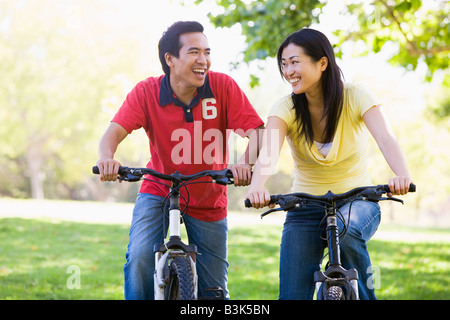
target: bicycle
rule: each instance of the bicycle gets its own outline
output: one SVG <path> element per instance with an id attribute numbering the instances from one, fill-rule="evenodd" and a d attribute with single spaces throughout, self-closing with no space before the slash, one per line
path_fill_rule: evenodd
<path id="1" fill-rule="evenodd" d="M 180 189 L 192 183 L 216 183 L 222 185 L 234 184 L 232 172 L 228 169 L 220 170 L 209 170 L 190 175 L 183 175 L 177 171 L 171 175 L 164 174 L 148 168 L 139 168 L 119 167 L 119 179 L 123 181 L 134 182 L 143 180 L 147 180 L 165 185 L 170 189 L 163 202 L 162 207 L 164 206 L 164 202 L 168 199 L 170 204 L 169 211 L 169 240 L 163 243 L 154 245 L 155 263 L 154 286 L 154 295 L 155 300 L 198 300 L 198 279 L 196 267 L 197 246 L 193 244 L 186 245 L 181 239 L 181 231 L 182 217 L 188 208 L 189 198 L 189 194 L 187 194 L 187 199 L 180 193 Z M 200 298 L 207 300 L 215 300 L 224 299 L 223 289 L 219 287 L 215 288 L 206 288 Z M 165 184 L 159 181 L 152 180 L 144 177 L 145 175 L 150 175 L 171 182 L 171 185 Z M 180 202 L 180 196 L 187 202 L 185 208 L 181 211 Z M 210 177 L 212 181 L 193 181 L 204 177 Z M 99 170 L 97 166 L 93 167 L 93 174 L 99 174 Z"/>
<path id="2" fill-rule="evenodd" d="M 403 200 L 392 197 L 381 197 L 385 194 L 390 192 L 389 185 L 379 185 L 377 186 L 359 187 L 342 194 L 335 194 L 330 191 L 323 195 L 318 196 L 305 193 L 297 193 L 272 195 L 270 202 L 278 205 L 281 207 L 271 209 L 261 214 L 261 219 L 265 216 L 276 211 L 287 211 L 304 206 L 320 206 L 326 211 L 322 221 L 326 220 L 326 238 L 321 238 L 327 241 L 328 253 L 323 256 L 320 265 L 322 265 L 324 259 L 328 254 L 329 260 L 325 267 L 325 271 L 320 270 L 315 272 L 314 277 L 314 281 L 318 300 L 358 300 L 358 271 L 354 268 L 347 270 L 341 266 L 339 238 L 345 235 L 347 228 L 345 221 L 337 207 L 337 201 L 344 200 L 346 204 L 358 200 L 377 202 L 387 200 L 396 201 L 404 204 Z M 344 230 L 340 233 L 337 224 L 337 218 L 343 222 Z M 417 186 L 411 184 L 408 192 L 415 192 Z M 253 207 L 247 198 L 245 202 L 245 207 Z M 347 225 L 350 223 L 351 205 L 350 206 L 349 215 Z"/>

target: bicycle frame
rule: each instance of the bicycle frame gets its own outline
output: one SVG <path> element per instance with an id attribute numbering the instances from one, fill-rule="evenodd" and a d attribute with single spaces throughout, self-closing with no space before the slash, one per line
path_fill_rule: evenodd
<path id="1" fill-rule="evenodd" d="M 170 234 L 169 241 L 163 244 L 157 244 L 154 246 L 155 262 L 154 287 L 154 296 L 155 300 L 165 300 L 165 287 L 167 286 L 169 261 L 176 257 L 183 256 L 187 257 L 190 263 L 191 271 L 193 275 L 194 283 L 194 296 L 197 300 L 198 278 L 196 268 L 196 262 L 197 248 L 195 244 L 185 245 L 181 240 L 181 210 L 179 202 L 180 195 L 176 187 L 178 187 L 178 183 L 174 182 L 171 191 L 169 213 L 169 230 Z"/>
<path id="2" fill-rule="evenodd" d="M 359 300 L 358 285 L 358 271 L 354 268 L 347 270 L 342 267 L 340 256 L 339 233 L 339 229 L 337 225 L 337 219 L 335 202 L 334 201 L 326 208 L 327 224 L 326 230 L 327 236 L 327 243 L 329 258 L 329 266 L 324 272 L 321 270 L 315 272 L 314 277 L 316 292 L 318 299 L 322 299 L 321 295 L 330 287 L 334 285 L 339 285 L 345 287 L 346 300 Z"/>

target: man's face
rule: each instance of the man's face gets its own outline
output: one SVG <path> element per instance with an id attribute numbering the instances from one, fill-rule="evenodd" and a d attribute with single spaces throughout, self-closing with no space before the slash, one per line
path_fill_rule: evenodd
<path id="1" fill-rule="evenodd" d="M 188 88 L 196 87 L 197 88 L 203 86 L 209 69 L 211 65 L 210 49 L 207 38 L 203 33 L 197 32 L 181 34 L 180 39 L 181 46 L 178 58 L 170 55 L 165 56 L 170 68 L 170 74 L 171 80 Z"/>

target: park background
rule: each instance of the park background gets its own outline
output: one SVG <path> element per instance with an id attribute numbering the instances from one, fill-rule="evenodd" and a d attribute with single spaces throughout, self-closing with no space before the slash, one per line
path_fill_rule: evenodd
<path id="1" fill-rule="evenodd" d="M 132 207 L 139 184 L 100 183 L 90 170 L 96 161 L 99 139 L 127 94 L 138 81 L 162 73 L 158 57 L 157 43 L 164 30 L 177 20 L 197 20 L 203 24 L 212 50 L 212 70 L 227 73 L 234 77 L 264 120 L 275 101 L 290 93 L 290 86 L 281 79 L 274 56 L 279 43 L 292 32 L 308 25 L 325 33 L 333 44 L 346 81 L 362 82 L 380 97 L 407 158 L 418 192 L 404 196 L 405 206 L 394 203 L 383 204 L 382 225 L 369 245 L 373 264 L 380 269 L 377 292 L 380 299 L 448 299 L 450 260 L 450 174 L 448 142 L 450 138 L 450 76 L 448 67 L 450 40 L 449 2 L 408 0 L 348 1 L 201 0 L 195 1 L 29 0 L 13 1 L 0 0 L 0 267 L 0 299 L 122 299 L 123 267 Z M 229 187 L 230 233 L 230 289 L 232 299 L 277 299 L 279 244 L 284 214 L 260 221 L 257 210 L 243 209 L 242 202 L 247 189 Z M 149 152 L 146 134 L 141 130 L 132 134 L 120 145 L 116 158 L 125 166 L 143 166 L 148 162 Z M 274 193 L 290 192 L 292 163 L 286 143 L 277 174 L 270 182 L 269 189 Z M 386 183 L 392 175 L 376 145 L 371 141 L 370 171 L 375 184 Z M 70 282 L 73 270 L 79 270 L 79 282 Z M 245 145 L 233 137 L 237 154 Z"/>

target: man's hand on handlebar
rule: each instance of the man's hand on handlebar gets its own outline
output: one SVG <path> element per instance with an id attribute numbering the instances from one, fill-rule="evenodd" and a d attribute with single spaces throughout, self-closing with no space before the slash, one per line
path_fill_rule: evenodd
<path id="1" fill-rule="evenodd" d="M 234 186 L 246 186 L 250 185 L 251 181 L 252 173 L 252 166 L 248 164 L 236 164 L 229 168 L 232 172 L 233 174 Z"/>
<path id="2" fill-rule="evenodd" d="M 102 182 L 109 181 L 116 181 L 118 176 L 119 167 L 121 166 L 120 162 L 117 161 L 113 159 L 106 159 L 104 160 L 98 160 L 96 164 L 99 169 L 100 175 L 100 179 Z M 121 182 L 121 180 L 118 181 Z"/>

